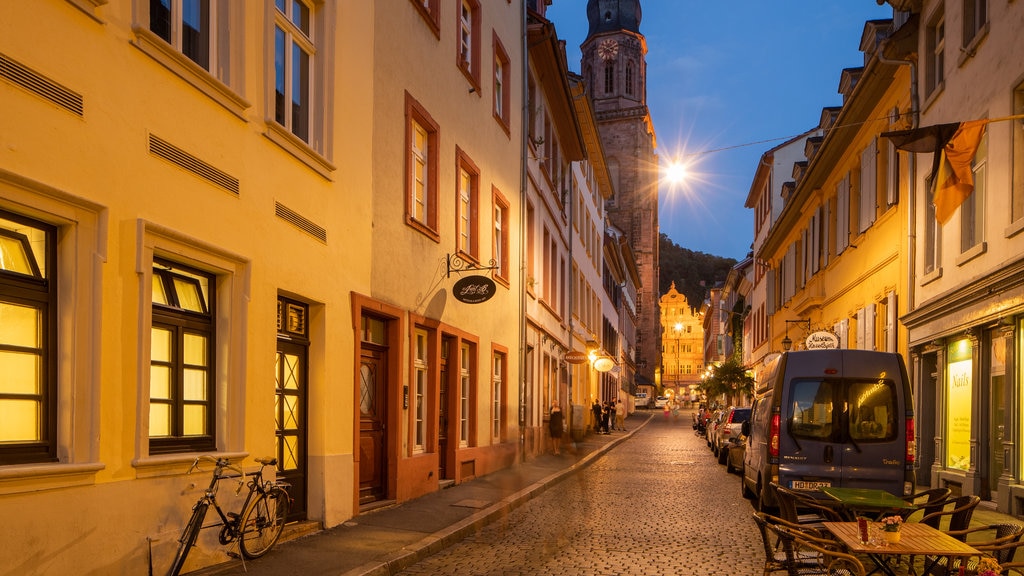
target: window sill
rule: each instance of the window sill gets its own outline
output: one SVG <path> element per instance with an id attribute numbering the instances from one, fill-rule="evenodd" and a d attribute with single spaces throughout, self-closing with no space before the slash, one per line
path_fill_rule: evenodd
<path id="1" fill-rule="evenodd" d="M 942 277 L 942 269 L 943 268 L 939 267 L 931 272 L 925 273 L 921 278 L 920 286 L 924 286 L 937 280 Z"/>
<path id="2" fill-rule="evenodd" d="M 986 22 L 978 31 L 968 44 L 961 49 L 959 54 L 957 63 L 958 67 L 963 67 L 966 62 L 975 57 L 980 46 L 987 36 L 990 29 L 990 22 Z"/>
<path id="3" fill-rule="evenodd" d="M 6 466 L 0 468 L 0 494 L 14 494 L 82 486 L 90 486 L 95 484 L 95 474 L 105 468 L 105 464 L 97 463 L 71 464 L 52 463 Z"/>
<path id="4" fill-rule="evenodd" d="M 135 35 L 133 45 L 232 113 L 244 121 L 247 121 L 246 110 L 251 107 L 250 103 L 239 95 L 235 91 L 169 45 L 160 38 L 145 28 L 135 27 L 133 31 Z"/>
<path id="5" fill-rule="evenodd" d="M 987 242 L 980 242 L 958 256 L 955 262 L 956 266 L 962 266 L 967 263 L 987 252 Z"/>
<path id="6" fill-rule="evenodd" d="M 65 0 L 80 10 L 95 21 L 102 24 L 106 23 L 96 14 L 95 9 L 103 5 L 107 4 L 110 0 Z"/>
<path id="7" fill-rule="evenodd" d="M 1012 223 L 1004 229 L 1004 236 L 1007 238 L 1011 238 L 1015 236 L 1024 230 L 1024 218 L 1021 218 L 1016 221 Z"/>
<path id="8" fill-rule="evenodd" d="M 186 473 L 199 453 L 180 453 L 163 456 L 155 456 L 136 459 L 131 463 L 136 470 L 136 478 L 149 478 L 181 475 Z M 243 459 L 248 456 L 248 452 L 217 452 L 208 454 L 218 458 L 226 458 L 233 461 Z"/>
<path id="9" fill-rule="evenodd" d="M 289 132 L 282 126 L 272 119 L 266 119 L 267 130 L 263 133 L 266 137 L 329 181 L 333 181 L 333 173 L 337 168 L 307 144 Z"/>
<path id="10" fill-rule="evenodd" d="M 440 243 L 440 235 L 436 229 L 406 214 L 406 224 L 410 227 L 427 237 L 436 243 Z"/>
<path id="11" fill-rule="evenodd" d="M 945 83 L 943 79 L 925 98 L 921 106 L 922 112 L 927 111 L 930 107 L 938 98 L 944 90 Z"/>

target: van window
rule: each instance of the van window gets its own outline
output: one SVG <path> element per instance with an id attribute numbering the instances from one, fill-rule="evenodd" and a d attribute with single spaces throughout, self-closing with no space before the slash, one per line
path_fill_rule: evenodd
<path id="1" fill-rule="evenodd" d="M 791 389 L 789 431 L 794 437 L 815 440 L 841 442 L 852 440 L 856 442 L 878 442 L 895 440 L 897 433 L 895 422 L 897 399 L 895 384 L 887 380 L 820 380 L 805 379 L 793 381 Z"/>

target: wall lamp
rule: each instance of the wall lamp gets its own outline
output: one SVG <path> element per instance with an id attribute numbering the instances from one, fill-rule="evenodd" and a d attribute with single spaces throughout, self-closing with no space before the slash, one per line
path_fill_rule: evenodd
<path id="1" fill-rule="evenodd" d="M 785 320 L 786 324 L 786 333 L 784 338 L 781 343 L 784 351 L 789 351 L 792 347 L 792 341 L 788 335 L 788 328 L 790 324 L 794 323 L 804 325 L 806 331 L 810 330 L 810 319 L 806 320 Z"/>

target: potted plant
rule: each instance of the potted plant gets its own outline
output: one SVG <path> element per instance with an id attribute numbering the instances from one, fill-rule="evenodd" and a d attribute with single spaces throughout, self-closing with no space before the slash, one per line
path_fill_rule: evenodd
<path id="1" fill-rule="evenodd" d="M 903 521 L 902 517 L 895 515 L 885 517 L 880 520 L 882 531 L 882 537 L 888 542 L 892 544 L 899 542 L 900 538 L 900 531 Z"/>

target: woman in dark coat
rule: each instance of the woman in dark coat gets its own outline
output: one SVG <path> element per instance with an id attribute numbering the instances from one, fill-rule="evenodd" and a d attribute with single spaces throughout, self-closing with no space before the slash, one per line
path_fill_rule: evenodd
<path id="1" fill-rule="evenodd" d="M 560 447 L 564 424 L 562 411 L 557 403 L 552 403 L 549 419 L 549 431 L 552 442 L 553 452 L 556 455 L 560 455 Z"/>

